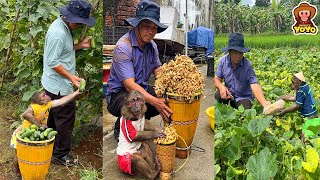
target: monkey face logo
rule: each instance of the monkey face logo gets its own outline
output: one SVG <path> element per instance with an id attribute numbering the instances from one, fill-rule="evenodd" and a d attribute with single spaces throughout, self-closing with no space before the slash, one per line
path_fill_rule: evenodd
<path id="1" fill-rule="evenodd" d="M 313 20 L 317 13 L 317 8 L 307 2 L 302 2 L 292 10 L 292 13 L 294 17 L 295 23 L 292 27 L 293 32 L 295 35 L 304 34 L 309 34 L 313 35 L 317 34 L 318 30 L 317 26 L 316 26 L 312 20 Z"/>

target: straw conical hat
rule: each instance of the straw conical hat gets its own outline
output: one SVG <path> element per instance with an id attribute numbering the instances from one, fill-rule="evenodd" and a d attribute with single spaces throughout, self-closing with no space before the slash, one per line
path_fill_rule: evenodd
<path id="1" fill-rule="evenodd" d="M 303 82 L 305 82 L 305 78 L 303 74 L 303 72 L 300 72 L 293 75 Z"/>

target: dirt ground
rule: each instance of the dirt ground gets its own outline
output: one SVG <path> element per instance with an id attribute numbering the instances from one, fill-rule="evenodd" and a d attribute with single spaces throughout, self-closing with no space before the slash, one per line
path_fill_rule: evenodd
<path id="1" fill-rule="evenodd" d="M 88 177 L 85 179 L 89 179 L 93 176 L 87 175 L 91 172 L 98 174 L 100 179 L 102 179 L 102 168 L 103 164 L 102 157 L 102 117 L 95 125 L 89 124 L 85 126 L 80 130 L 83 132 L 82 138 L 78 142 L 73 144 L 71 154 L 79 159 L 79 163 L 78 166 L 68 168 L 64 166 L 56 165 L 52 163 L 50 165 L 49 172 L 46 179 L 55 180 L 76 180 L 81 178 L 79 177 Z M 14 156 L 14 150 L 9 147 L 11 136 L 14 129 L 10 129 L 10 125 L 15 121 L 12 116 L 13 111 L 15 104 L 5 103 L 8 100 L 0 98 L 0 147 L 2 147 L 0 150 L 0 179 L 7 180 L 15 179 L 16 178 L 15 174 L 11 172 L 12 159 Z"/>
<path id="2" fill-rule="evenodd" d="M 205 110 L 213 105 L 213 99 L 214 95 L 213 88 L 213 78 L 206 76 L 207 69 L 207 65 L 198 65 L 199 70 L 205 75 L 205 95 L 204 99 L 201 99 L 201 108 L 198 121 L 197 127 L 193 141 L 193 144 L 197 146 L 205 149 L 205 152 L 192 151 L 186 163 L 186 159 L 180 159 L 176 158 L 175 163 L 174 170 L 176 170 L 182 166 L 182 167 L 179 171 L 175 173 L 172 179 L 182 180 L 201 179 L 214 179 L 214 133 L 210 127 L 209 120 L 206 114 L 205 115 Z M 116 119 L 117 118 L 108 113 L 106 109 L 106 105 L 104 102 L 104 118 L 103 116 L 104 124 L 104 135 L 103 156 L 104 162 L 103 171 L 104 179 L 108 180 L 115 179 L 145 179 L 141 174 L 137 174 L 134 176 L 132 176 L 122 173 L 119 169 L 117 161 L 117 156 L 115 151 L 117 144 L 113 136 L 113 125 Z M 161 125 L 161 116 L 156 116 L 149 121 L 156 125 Z M 182 165 L 185 163 L 184 167 Z"/>

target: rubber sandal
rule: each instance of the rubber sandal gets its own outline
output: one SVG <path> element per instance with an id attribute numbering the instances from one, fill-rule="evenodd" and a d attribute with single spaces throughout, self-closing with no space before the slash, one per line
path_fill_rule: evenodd
<path id="1" fill-rule="evenodd" d="M 78 159 L 74 159 L 71 155 L 68 154 L 63 157 L 61 159 L 56 157 L 52 156 L 51 162 L 55 163 L 53 164 L 63 165 L 69 167 L 71 167 L 78 164 Z"/>

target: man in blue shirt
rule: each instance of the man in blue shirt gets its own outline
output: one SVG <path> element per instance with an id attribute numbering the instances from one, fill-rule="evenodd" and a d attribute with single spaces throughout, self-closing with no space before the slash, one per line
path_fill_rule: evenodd
<path id="1" fill-rule="evenodd" d="M 72 93 L 73 91 L 73 85 L 79 88 L 81 78 L 75 75 L 76 62 L 75 55 L 75 51 L 84 48 L 91 48 L 90 38 L 87 38 L 75 45 L 72 34 L 72 31 L 81 27 L 85 24 L 92 27 L 95 23 L 95 19 L 89 16 L 90 15 L 91 5 L 87 0 L 70 0 L 69 4 L 65 7 L 59 9 L 61 16 L 54 21 L 49 28 L 46 34 L 44 49 L 43 68 L 43 73 L 41 82 L 46 92 L 46 94 L 50 96 L 52 100 L 59 99 Z M 56 135 L 54 149 L 52 159 L 53 163 L 69 166 L 71 166 L 78 162 L 69 153 L 71 150 L 71 140 L 75 119 L 75 99 L 64 106 L 51 109 L 48 120 L 48 126 L 58 131 L 58 134 Z"/>
<path id="2" fill-rule="evenodd" d="M 252 106 L 252 102 L 254 98 L 253 94 L 262 106 L 264 107 L 270 104 L 270 102 L 266 100 L 264 96 L 261 88 L 256 77 L 251 63 L 248 59 L 244 57 L 243 53 L 251 50 L 244 46 L 244 39 L 242 34 L 238 33 L 233 33 L 229 35 L 228 46 L 222 49 L 224 52 L 228 52 L 228 54 L 220 58 L 214 79 L 214 84 L 217 89 L 215 95 L 215 99 L 220 103 L 229 104 L 234 108 L 238 108 L 241 104 L 246 109 L 250 109 Z M 224 85 L 222 84 L 222 80 L 224 80 Z"/>
<path id="3" fill-rule="evenodd" d="M 173 111 L 166 105 L 165 99 L 156 97 L 153 87 L 148 85 L 148 81 L 152 73 L 156 77 L 160 69 L 161 64 L 159 58 L 157 46 L 153 40 L 156 34 L 166 30 L 167 26 L 159 22 L 160 14 L 160 6 L 151 1 L 143 0 L 137 6 L 136 13 L 136 17 L 126 19 L 125 22 L 129 25 L 134 27 L 133 29 L 120 38 L 116 44 L 113 55 L 112 65 L 109 79 L 108 80 L 106 98 L 107 98 L 108 110 L 113 116 L 121 117 L 120 111 L 125 101 L 124 100 L 128 93 L 132 90 L 138 90 L 143 94 L 146 101 L 147 111 L 145 114 L 145 118 L 149 120 L 150 118 L 160 114 L 164 120 L 168 120 L 168 118 Z M 119 118 L 118 118 L 115 124 L 114 134 L 117 139 L 119 135 L 120 123 Z"/>
<path id="4" fill-rule="evenodd" d="M 280 111 L 279 115 L 283 115 L 287 113 L 299 110 L 299 114 L 310 119 L 318 117 L 317 115 L 317 111 L 313 94 L 310 87 L 309 86 L 306 82 L 302 71 L 293 75 L 292 80 L 291 86 L 292 90 L 296 91 L 296 96 L 292 95 L 284 95 L 279 97 L 279 99 L 282 99 L 286 101 L 296 102 L 289 107 Z"/>

